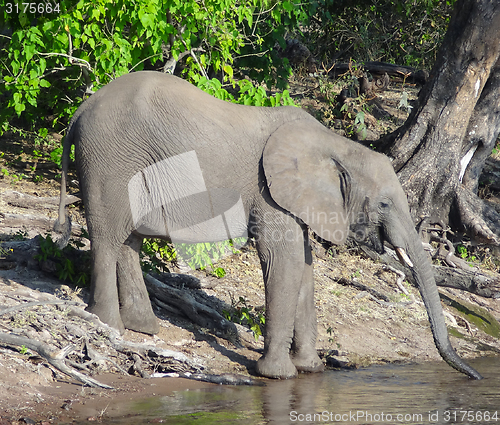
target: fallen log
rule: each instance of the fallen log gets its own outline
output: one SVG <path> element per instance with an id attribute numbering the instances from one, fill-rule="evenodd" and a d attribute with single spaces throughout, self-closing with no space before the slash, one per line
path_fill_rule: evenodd
<path id="1" fill-rule="evenodd" d="M 183 353 L 176 351 L 160 348 L 150 344 L 137 343 L 125 340 L 119 335 L 118 331 L 101 322 L 99 318 L 95 315 L 79 308 L 70 306 L 68 309 L 68 315 L 78 317 L 93 324 L 103 330 L 113 349 L 126 354 L 135 353 L 139 354 L 146 358 L 151 357 L 163 358 L 177 363 L 177 367 L 171 367 L 183 372 L 190 371 L 198 372 L 204 368 L 202 364 L 190 358 Z"/>
<path id="2" fill-rule="evenodd" d="M 13 206 L 38 210 L 43 209 L 52 209 L 54 210 L 58 208 L 60 200 L 60 196 L 48 197 L 42 197 L 25 194 L 17 191 L 6 191 L 1 194 L 1 198 L 7 203 Z M 72 195 L 67 195 L 65 205 L 72 204 L 81 200 L 78 196 Z"/>
<path id="3" fill-rule="evenodd" d="M 224 335 L 238 337 L 238 332 L 235 325 L 222 316 L 218 311 L 203 303 L 198 302 L 192 294 L 187 289 L 178 289 L 166 284 L 148 274 L 145 277 L 145 282 L 152 301 L 160 306 L 172 312 L 181 313 L 194 323 L 202 327 L 221 332 Z"/>
<path id="4" fill-rule="evenodd" d="M 500 298 L 500 278 L 498 276 L 490 276 L 475 270 L 467 270 L 442 266 L 433 265 L 432 267 L 437 286 L 453 288 L 462 290 L 487 298 Z M 394 268 L 403 272 L 411 283 L 416 286 L 416 282 L 413 281 L 411 270 L 400 263 L 393 251 L 387 248 L 385 254 L 379 254 L 365 246 L 361 246 L 361 250 L 371 259 L 387 264 Z"/>
<path id="5" fill-rule="evenodd" d="M 500 278 L 486 275 L 476 271 L 471 271 L 460 269 L 455 269 L 443 266 L 433 266 L 434 275 L 438 286 L 453 288 L 463 290 L 488 298 L 500 298 Z"/>
<path id="6" fill-rule="evenodd" d="M 354 68 L 368 72 L 374 75 L 382 76 L 386 73 L 395 79 L 411 83 L 421 84 L 421 85 L 425 84 L 428 78 L 428 73 L 424 70 L 417 70 L 411 67 L 403 66 L 380 62 L 372 62 L 358 63 L 352 62 L 350 63 L 343 63 L 335 64 L 329 71 L 329 75 L 331 78 L 335 78 L 350 71 Z"/>
<path id="7" fill-rule="evenodd" d="M 8 228 L 28 230 L 32 229 L 36 229 L 39 234 L 46 232 L 52 232 L 55 220 L 50 219 L 43 215 L 33 214 L 26 214 L 4 213 L 0 212 L 0 227 L 4 230 Z M 73 223 L 72 224 L 72 235 L 80 235 L 83 226 Z"/>
<path id="8" fill-rule="evenodd" d="M 95 387 L 109 389 L 113 388 L 79 372 L 67 365 L 65 361 L 66 356 L 72 352 L 75 348 L 75 346 L 71 345 L 57 351 L 53 349 L 47 344 L 22 336 L 0 332 L 0 343 L 10 345 L 21 347 L 23 346 L 37 353 L 56 369 L 82 383 L 91 387 Z"/>

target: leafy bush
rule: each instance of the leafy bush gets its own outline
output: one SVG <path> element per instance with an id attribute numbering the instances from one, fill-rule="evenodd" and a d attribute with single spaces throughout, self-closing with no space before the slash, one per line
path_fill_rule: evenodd
<path id="1" fill-rule="evenodd" d="M 42 263 L 40 264 L 49 262 L 55 264 L 56 272 L 58 279 L 71 282 L 79 286 L 88 286 L 90 282 L 90 251 L 82 251 L 78 249 L 85 245 L 79 239 L 70 239 L 68 245 L 61 250 L 53 240 L 51 235 L 48 234 L 44 237 L 40 236 L 40 253 L 34 256 L 34 259 Z M 80 238 L 88 238 L 88 234 L 83 230 Z"/>
<path id="2" fill-rule="evenodd" d="M 161 239 L 144 239 L 141 249 L 140 256 L 141 267 L 144 272 L 147 273 L 152 271 L 157 273 L 170 272 L 165 262 L 171 262 L 176 261 L 176 253 L 171 244 Z"/>
<path id="3" fill-rule="evenodd" d="M 287 89 L 281 93 L 277 93 L 273 95 L 268 95 L 265 89 L 261 86 L 256 87 L 252 82 L 245 79 L 239 81 L 235 84 L 239 89 L 236 97 L 223 87 L 220 81 L 216 79 L 208 79 L 205 77 L 199 77 L 194 79 L 197 87 L 217 98 L 234 103 L 255 106 L 265 106 L 272 107 L 288 105 L 296 106 Z"/>
<path id="4" fill-rule="evenodd" d="M 225 256 L 237 252 L 235 247 L 243 245 L 247 240 L 244 238 L 237 238 L 234 240 L 229 240 L 212 243 L 200 243 L 196 244 L 176 243 L 175 244 L 159 239 L 145 239 L 143 243 L 140 256 L 141 258 L 141 265 L 144 272 L 148 272 L 153 271 L 159 273 L 169 271 L 167 264 L 169 262 L 185 261 L 192 269 L 206 270 L 208 266 L 213 276 L 220 278 L 224 277 L 226 273 L 222 267 L 215 267 L 215 263 Z"/>
<path id="5" fill-rule="evenodd" d="M 18 0 L 11 3 L 17 9 L 13 11 L 3 7 L 0 13 L 0 32 L 0 49 L 3 59 L 0 63 L 0 96 L 7 106 L 0 114 L 0 124 L 22 116 L 27 126 L 54 127 L 60 123 L 65 124 L 81 102 L 86 93 L 99 88 L 115 78 L 130 71 L 146 69 L 173 70 L 176 66 L 185 79 L 192 80 L 200 76 L 217 75 L 221 81 L 233 81 L 235 60 L 258 68 L 257 79 L 271 84 L 279 80 L 282 88 L 289 73 L 287 62 L 280 60 L 276 46 L 283 45 L 286 26 L 295 26 L 299 18 L 304 17 L 302 8 L 297 0 L 274 3 L 266 0 L 206 0 L 202 2 L 178 0 L 137 0 L 133 2 L 122 0 L 72 1 L 58 0 L 59 9 L 50 8 L 51 13 L 30 12 L 29 5 Z M 56 5 L 48 1 L 39 5 Z"/>
<path id="6" fill-rule="evenodd" d="M 310 24 L 303 27 L 304 39 L 308 40 L 309 46 L 318 58 L 327 62 L 334 60 L 347 61 L 351 58 L 357 61 L 380 61 L 429 69 L 433 65 L 442 39 L 446 31 L 452 8 L 456 0 L 410 0 L 321 0 L 308 2 L 309 8 Z"/>
<path id="7" fill-rule="evenodd" d="M 235 323 L 248 326 L 252 330 L 255 340 L 257 341 L 259 337 L 263 335 L 262 329 L 265 325 L 265 316 L 262 312 L 258 312 L 253 306 L 249 305 L 246 299 L 240 296 L 237 302 L 232 301 L 232 311 L 222 311 L 226 319 Z"/>

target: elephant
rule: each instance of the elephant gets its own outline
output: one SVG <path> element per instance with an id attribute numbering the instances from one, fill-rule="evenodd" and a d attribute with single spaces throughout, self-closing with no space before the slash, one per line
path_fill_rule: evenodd
<path id="1" fill-rule="evenodd" d="M 71 224 L 65 205 L 70 146 L 75 146 L 75 158 L 91 245 L 92 274 L 88 309 L 106 323 L 122 332 L 127 329 L 149 334 L 157 334 L 159 327 L 148 296 L 139 262 L 139 252 L 143 238 L 156 237 L 176 242 L 207 242 L 231 239 L 243 236 L 254 238 L 262 269 L 265 288 L 266 321 L 263 354 L 256 364 L 257 373 L 265 377 L 284 379 L 294 377 L 300 372 L 320 372 L 324 367 L 316 351 L 316 324 L 313 275 L 313 259 L 308 230 L 337 245 L 345 243 L 349 233 L 383 253 L 385 242 L 393 246 L 401 260 L 410 267 L 424 300 L 437 349 L 446 363 L 473 378 L 480 379 L 481 375 L 460 358 L 450 344 L 438 293 L 430 265 L 414 226 L 405 195 L 388 157 L 335 134 L 302 109 L 291 106 L 269 107 L 243 106 L 216 99 L 178 77 L 154 71 L 140 71 L 121 76 L 100 89 L 82 104 L 71 119 L 63 145 L 61 193 L 57 230 L 67 234 Z"/>

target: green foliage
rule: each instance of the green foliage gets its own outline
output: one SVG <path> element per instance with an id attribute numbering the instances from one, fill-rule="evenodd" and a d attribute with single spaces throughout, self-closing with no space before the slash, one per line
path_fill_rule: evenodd
<path id="1" fill-rule="evenodd" d="M 193 269 L 205 270 L 208 266 L 212 270 L 211 274 L 216 277 L 221 278 L 225 276 L 225 270 L 221 267 L 215 267 L 214 263 L 215 263 L 225 256 L 237 252 L 236 246 L 240 246 L 245 243 L 246 238 L 235 238 L 237 239 L 223 241 L 212 243 L 203 243 L 193 244 L 175 243 L 175 249 L 178 257 L 180 257 Z"/>
<path id="2" fill-rule="evenodd" d="M 236 97 L 223 87 L 219 80 L 215 79 L 208 79 L 205 77 L 196 77 L 195 80 L 197 87 L 217 98 L 228 102 L 253 106 L 266 106 L 271 107 L 291 105 L 296 106 L 293 100 L 290 96 L 289 91 L 285 90 L 281 93 L 277 93 L 269 96 L 265 89 L 261 86 L 256 87 L 251 81 L 245 79 L 238 81 L 235 85 L 239 90 L 236 95 Z"/>
<path id="3" fill-rule="evenodd" d="M 329 326 L 326 331 L 329 336 L 328 338 L 328 342 L 336 345 L 337 349 L 340 349 L 341 347 L 340 343 L 336 342 L 334 333 L 334 329 L 330 326 Z"/>
<path id="4" fill-rule="evenodd" d="M 169 272 L 166 262 L 171 262 L 176 261 L 176 253 L 171 244 L 170 243 L 160 239 L 144 239 L 141 249 L 140 256 L 141 268 L 145 273 L 152 272 L 158 273 Z"/>
<path id="5" fill-rule="evenodd" d="M 327 62 L 333 51 L 337 61 L 348 61 L 351 57 L 358 61 L 380 61 L 424 68 L 430 68 L 435 60 L 441 41 L 445 34 L 455 0 L 442 1 L 438 0 L 409 1 L 399 0 L 322 0 L 307 2 L 309 8 L 310 24 L 303 27 L 303 38 L 308 40 L 309 46 L 318 58 Z"/>
<path id="6" fill-rule="evenodd" d="M 246 239 L 244 238 L 237 238 L 234 240 L 230 240 L 211 243 L 201 243 L 195 244 L 177 243 L 173 244 L 169 242 L 159 239 L 144 239 L 140 255 L 142 270 L 147 273 L 152 271 L 157 273 L 168 272 L 167 263 L 183 260 L 193 269 L 205 270 L 209 266 L 212 275 L 218 278 L 222 278 L 226 275 L 226 271 L 221 267 L 216 267 L 214 264 L 224 256 L 236 252 L 235 246 L 241 246 Z"/>
<path id="7" fill-rule="evenodd" d="M 249 305 L 246 299 L 240 296 L 237 302 L 232 301 L 232 307 L 233 311 L 231 312 L 224 310 L 223 313 L 227 320 L 243 325 L 248 326 L 252 331 L 256 342 L 262 334 L 261 326 L 265 326 L 265 318 L 264 314 L 255 310 L 253 306 Z"/>
<path id="8" fill-rule="evenodd" d="M 79 239 L 71 239 L 68 245 L 61 250 L 53 240 L 51 235 L 48 234 L 44 237 L 40 236 L 40 253 L 34 256 L 34 259 L 42 263 L 49 261 L 55 264 L 56 272 L 58 279 L 71 282 L 79 286 L 86 286 L 89 284 L 90 268 L 90 251 L 83 252 L 78 249 L 85 245 Z M 88 238 L 88 234 L 83 230 L 80 238 Z"/>
<path id="9" fill-rule="evenodd" d="M 467 249 L 464 245 L 458 245 L 456 248 L 456 250 L 460 257 L 463 259 L 467 258 L 468 254 Z"/>
<path id="10" fill-rule="evenodd" d="M 494 156 L 498 156 L 500 153 L 500 139 L 497 139 L 495 146 L 492 151 L 492 155 Z"/>
<path id="11" fill-rule="evenodd" d="M 460 244 L 456 246 L 456 251 L 460 258 L 470 262 L 474 262 L 477 260 L 476 256 L 471 254 L 468 250 L 466 246 Z M 473 264 L 469 266 L 473 267 Z"/>
<path id="12" fill-rule="evenodd" d="M 352 279 L 361 277 L 362 273 L 363 272 L 359 269 L 355 271 L 355 272 L 351 274 L 351 277 Z"/>
<path id="13" fill-rule="evenodd" d="M 226 274 L 226 272 L 224 268 L 220 267 L 215 267 L 212 272 L 213 276 L 217 277 L 218 278 L 223 278 Z"/>
<path id="14" fill-rule="evenodd" d="M 362 96 L 354 100 L 357 102 L 359 101 L 359 108 L 353 109 L 353 104 L 343 104 L 340 110 L 344 117 L 344 121 L 348 122 L 353 121 L 352 125 L 345 126 L 346 134 L 352 137 L 355 133 L 359 135 L 361 139 L 365 139 L 367 132 L 367 127 L 364 120 L 365 114 L 362 108 L 366 108 L 366 99 Z"/>
<path id="15" fill-rule="evenodd" d="M 28 237 L 29 236 L 27 231 L 25 230 L 18 230 L 13 236 L 13 240 L 18 241 L 22 241 L 27 239 Z"/>
<path id="16" fill-rule="evenodd" d="M 283 88 L 290 69 L 278 56 L 276 45 L 284 46 L 284 35 L 287 27 L 296 25 L 299 20 L 305 18 L 303 7 L 297 0 L 275 3 L 264 0 L 207 0 L 203 1 L 165 0 L 136 0 L 132 2 L 121 0 L 74 1 L 59 0 L 59 11 L 45 9 L 43 15 L 37 11 L 24 13 L 23 3 L 17 0 L 12 3 L 23 11 L 18 14 L 3 7 L 0 13 L 0 28 L 8 30 L 0 39 L 0 78 L 3 82 L 0 92 L 6 103 L 0 115 L 0 123 L 10 121 L 16 116 L 23 116 L 26 122 L 43 128 L 56 126 L 60 121 L 64 125 L 82 101 L 85 90 L 97 89 L 117 77 L 133 70 L 150 69 L 164 69 L 169 59 L 182 60 L 181 73 L 188 80 L 214 73 L 224 81 L 233 81 L 235 59 L 242 59 L 246 66 L 258 66 L 257 80 L 271 84 L 279 80 Z M 56 4 L 48 1 L 39 5 Z"/>
<path id="17" fill-rule="evenodd" d="M 36 160 L 43 159 L 50 160 L 60 167 L 62 152 L 62 146 L 51 137 L 48 134 L 48 128 L 40 128 L 36 131 L 32 131 L 17 127 L 8 123 L 4 123 L 3 127 L 4 131 L 9 131 L 22 140 L 22 150 L 21 154 L 25 154 L 30 159 Z M 74 146 L 73 146 L 69 157 L 74 161 Z M 9 175 L 8 171 L 2 172 L 5 176 Z M 0 158 L 4 157 L 4 152 L 0 153 Z M 34 176 L 35 179 L 40 179 L 42 176 Z"/>
<path id="18" fill-rule="evenodd" d="M 180 251 L 180 256 L 188 263 L 191 268 L 204 270 L 209 264 L 209 266 L 213 265 L 213 262 L 217 262 L 226 252 L 226 241 L 215 243 L 213 243 L 183 244 L 176 244 L 176 249 L 179 254 Z"/>

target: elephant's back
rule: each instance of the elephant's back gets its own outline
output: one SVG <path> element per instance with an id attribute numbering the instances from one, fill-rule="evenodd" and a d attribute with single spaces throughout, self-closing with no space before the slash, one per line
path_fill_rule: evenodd
<path id="1" fill-rule="evenodd" d="M 267 108 L 263 108 L 238 105 L 218 99 L 206 93 L 184 80 L 175 76 L 153 71 L 140 71 L 121 76 L 100 89 L 87 100 L 79 109 L 75 115 L 85 116 L 85 122 L 107 126 L 109 130 L 130 132 L 133 128 L 148 127 L 153 131 L 164 132 L 164 126 L 167 122 L 172 132 L 176 130 L 186 134 L 195 130 L 203 131 L 203 126 L 215 126 L 221 129 L 237 127 L 241 129 L 248 127 L 245 123 L 266 122 Z"/>
<path id="2" fill-rule="evenodd" d="M 254 163 L 261 155 L 269 135 L 285 121 L 290 119 L 286 116 L 298 108 L 269 108 L 238 105 L 217 99 L 178 77 L 153 71 L 142 71 L 122 76 L 97 91 L 80 107 L 73 118 L 73 139 L 80 162 L 92 166 L 87 160 L 98 155 L 109 159 L 107 166 L 112 168 L 115 162 L 126 163 L 134 172 L 161 160 L 193 150 L 205 164 L 222 169 L 238 167 L 245 167 L 245 163 Z M 106 166 L 99 164 L 102 172 Z"/>

